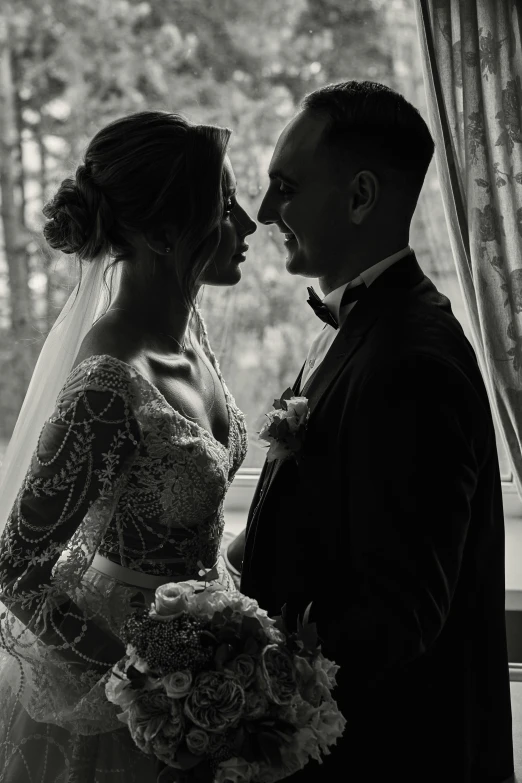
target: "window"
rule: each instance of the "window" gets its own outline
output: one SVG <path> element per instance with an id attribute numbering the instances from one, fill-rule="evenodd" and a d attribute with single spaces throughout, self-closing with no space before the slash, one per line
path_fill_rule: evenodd
<path id="1" fill-rule="evenodd" d="M 76 270 L 67 259 L 52 257 L 41 236 L 41 209 L 56 184 L 77 161 L 86 142 L 101 125 L 122 114 L 148 107 L 165 107 L 183 111 L 196 121 L 222 124 L 234 129 L 230 151 L 242 201 L 255 217 L 267 182 L 267 171 L 275 140 L 305 93 L 322 84 L 348 78 L 380 80 L 400 90 L 427 116 L 413 0 L 355 0 L 347 5 L 327 0 L 294 0 L 288 3 L 224 0 L 222 4 L 180 3 L 174 11 L 163 5 L 161 12 L 149 3 L 124 0 L 111 6 L 105 4 L 89 15 L 81 3 L 70 3 L 67 19 L 52 5 L 15 19 L 21 45 L 13 51 L 12 83 L 3 87 L 12 105 L 11 132 L 16 139 L 11 196 L 19 210 L 17 247 L 0 255 L 0 366 L 13 365 L 16 371 L 0 378 L 0 458 L 8 440 L 43 337 L 76 280 Z M 317 320 L 306 304 L 306 281 L 286 274 L 280 232 L 261 227 L 252 238 L 240 285 L 230 289 L 206 289 L 201 306 L 227 382 L 247 417 L 251 444 L 240 481 L 244 487 L 264 462 L 265 449 L 255 436 L 274 397 L 293 382 L 317 328 Z M 432 163 L 413 223 L 411 243 L 425 272 L 451 300 L 455 313 L 469 335 L 469 328 L 448 239 L 436 171 Z M 497 437 L 502 478 L 508 482 L 512 473 L 501 437 Z M 24 326 L 16 318 L 26 307 L 30 315 Z"/>
<path id="2" fill-rule="evenodd" d="M 317 320 L 306 304 L 308 280 L 291 277 L 284 271 L 285 253 L 279 232 L 262 227 L 249 240 L 251 246 L 240 285 L 231 290 L 206 290 L 203 306 L 222 366 L 228 384 L 247 416 L 250 438 L 249 452 L 244 466 L 247 471 L 239 480 L 244 487 L 264 462 L 265 448 L 257 439 L 264 413 L 269 410 L 276 395 L 294 382 L 317 328 Z M 317 58 L 313 63 L 302 64 L 300 96 L 318 83 L 345 78 L 370 78 L 383 81 L 399 90 L 427 117 L 426 104 L 413 0 L 394 0 L 390 3 L 366 3 L 367 9 L 380 9 L 379 18 L 370 11 L 359 17 L 355 27 L 341 26 L 336 33 L 338 44 L 345 54 L 338 68 L 328 71 L 328 78 L 322 77 L 323 65 L 317 29 L 310 29 L 311 38 L 320 49 L 311 47 L 308 59 Z M 430 167 L 412 225 L 410 242 L 424 271 L 451 301 L 454 312 L 470 341 L 471 334 L 448 236 L 436 168 L 434 160 Z M 272 105 L 265 106 L 263 129 L 268 131 L 245 156 L 242 138 L 237 134 L 237 147 L 232 142 L 231 155 L 243 196 L 252 215 L 256 215 L 267 180 L 266 171 L 277 135 L 294 113 L 296 103 L 293 91 L 279 86 L 272 94 Z M 511 469 L 505 448 L 497 428 L 497 442 L 502 480 L 511 483 Z M 265 66 L 266 78 L 281 72 L 282 63 L 276 58 Z M 310 69 L 320 77 L 314 80 L 309 77 Z"/>
<path id="3" fill-rule="evenodd" d="M 15 13 L 11 69 L 4 69 L 0 89 L 4 114 L 2 150 L 10 149 L 10 178 L 2 180 L 2 199 L 14 204 L 9 225 L 4 220 L 0 266 L 0 369 L 0 400 L 0 459 L 11 432 L 43 338 L 77 279 L 70 261 L 52 256 L 41 237 L 41 209 L 62 177 L 76 164 L 86 143 L 98 128 L 120 115 L 147 108 L 165 108 L 184 112 L 196 121 L 225 125 L 233 129 L 230 153 L 244 206 L 255 216 L 267 181 L 267 170 L 275 141 L 304 94 L 325 83 L 347 79 L 373 79 L 397 88 L 427 116 L 413 0 L 292 0 L 281 4 L 278 0 L 223 0 L 217 4 L 191 0 L 163 4 L 134 0 L 90 5 L 74 0 L 64 5 L 51 0 Z M 227 528 L 232 533 L 242 529 L 265 450 L 255 436 L 275 397 L 294 381 L 317 328 L 317 320 L 306 304 L 306 281 L 286 274 L 281 235 L 262 226 L 252 238 L 240 285 L 230 289 L 206 289 L 201 302 L 209 332 L 228 385 L 247 417 L 251 449 L 227 499 Z M 454 311 L 469 336 L 468 324 L 449 245 L 436 170 L 432 164 L 412 226 L 411 243 L 425 272 L 452 301 Z M 511 470 L 501 437 L 497 437 L 501 473 L 509 488 Z M 521 513 L 517 495 L 512 494 L 512 513 Z"/>

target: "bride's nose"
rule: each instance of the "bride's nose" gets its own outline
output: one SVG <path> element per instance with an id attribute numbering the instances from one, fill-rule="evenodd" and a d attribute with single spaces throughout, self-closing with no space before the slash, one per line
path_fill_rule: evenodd
<path id="1" fill-rule="evenodd" d="M 255 221 L 251 218 L 245 210 L 241 208 L 242 209 L 236 210 L 235 218 L 237 225 L 237 233 L 242 237 L 250 235 L 254 233 L 257 229 L 257 225 Z"/>

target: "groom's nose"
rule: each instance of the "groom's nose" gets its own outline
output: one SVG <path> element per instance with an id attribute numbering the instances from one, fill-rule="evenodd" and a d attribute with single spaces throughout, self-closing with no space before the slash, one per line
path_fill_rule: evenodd
<path id="1" fill-rule="evenodd" d="M 267 225 L 277 222 L 279 216 L 272 202 L 270 188 L 266 193 L 259 208 L 257 218 L 258 222 Z"/>

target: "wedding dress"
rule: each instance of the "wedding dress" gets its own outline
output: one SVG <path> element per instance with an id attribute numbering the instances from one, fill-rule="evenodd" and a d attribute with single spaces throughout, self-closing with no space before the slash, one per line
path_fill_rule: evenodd
<path id="1" fill-rule="evenodd" d="M 223 498 L 246 453 L 247 436 L 244 418 L 225 385 L 198 312 L 199 338 L 223 385 L 229 414 L 229 439 L 226 447 L 200 426 L 174 410 L 159 391 L 133 367 L 108 355 L 91 356 L 76 367 L 69 375 L 59 395 L 55 410 L 44 426 L 30 466 L 0 542 L 0 598 L 3 603 L 0 625 L 0 783 L 152 783 L 155 779 L 155 762 L 135 747 L 125 726 L 117 720 L 117 708 L 106 700 L 104 687 L 113 660 L 110 654 L 124 621 L 137 603 L 149 605 L 154 595 L 153 583 L 198 578 L 201 563 L 208 568 L 217 563 L 222 580 L 228 578 L 219 555 L 223 526 Z M 110 576 L 112 563 L 117 574 L 138 573 L 133 585 Z"/>

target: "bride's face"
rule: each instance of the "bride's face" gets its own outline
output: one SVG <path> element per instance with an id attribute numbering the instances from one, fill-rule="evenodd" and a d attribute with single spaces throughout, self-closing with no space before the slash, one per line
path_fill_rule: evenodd
<path id="1" fill-rule="evenodd" d="M 221 239 L 213 259 L 205 270 L 201 279 L 202 284 L 221 286 L 236 285 L 241 278 L 241 264 L 245 262 L 248 248 L 246 237 L 254 232 L 257 226 L 237 200 L 236 192 L 237 186 L 231 163 L 227 155 L 224 162 L 225 194 L 225 208 L 221 225 Z"/>

